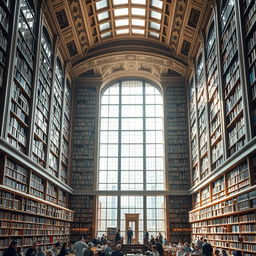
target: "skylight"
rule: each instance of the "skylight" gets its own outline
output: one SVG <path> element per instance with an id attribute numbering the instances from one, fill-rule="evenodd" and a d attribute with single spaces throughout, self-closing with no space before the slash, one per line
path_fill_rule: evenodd
<path id="1" fill-rule="evenodd" d="M 108 22 L 105 23 L 101 24 L 100 23 L 99 27 L 101 31 L 104 30 L 111 28 L 110 27 L 110 23 Z"/>
<path id="2" fill-rule="evenodd" d="M 107 0 L 102 0 L 98 2 L 96 2 L 96 8 L 97 10 L 107 7 L 108 3 L 107 5 Z"/>
<path id="3" fill-rule="evenodd" d="M 150 31 L 149 34 L 151 36 L 157 38 L 159 38 L 159 34 L 155 32 Z"/>
<path id="4" fill-rule="evenodd" d="M 157 29 L 155 30 L 160 30 L 160 24 L 155 22 L 150 22 L 150 28 Z"/>
<path id="5" fill-rule="evenodd" d="M 128 0 L 113 0 L 113 5 L 117 5 L 128 4 Z"/>
<path id="6" fill-rule="evenodd" d="M 163 3 L 162 1 L 158 0 L 151 0 L 151 5 L 154 7 L 158 7 L 156 8 L 162 9 Z"/>
<path id="7" fill-rule="evenodd" d="M 117 27 L 120 26 L 128 26 L 129 22 L 129 20 L 127 19 L 121 19 L 119 20 L 115 20 L 115 24 Z"/>
<path id="8" fill-rule="evenodd" d="M 128 15 L 128 8 L 120 8 L 118 9 L 114 9 L 114 15 L 117 16 L 121 16 Z"/>
<path id="9" fill-rule="evenodd" d="M 145 16 L 146 14 L 146 10 L 143 8 L 132 8 L 132 13 L 131 11 L 132 15 L 142 16 Z"/>
<path id="10" fill-rule="evenodd" d="M 131 3 L 134 4 L 138 4 L 145 5 L 146 4 L 146 0 L 131 0 Z"/>
<path id="11" fill-rule="evenodd" d="M 128 34 L 129 33 L 129 29 L 117 29 L 116 32 L 117 35 L 122 34 Z"/>
<path id="12" fill-rule="evenodd" d="M 156 19 L 161 20 L 162 14 L 160 12 L 152 11 L 151 10 L 150 15 L 151 17 Z"/>
<path id="13" fill-rule="evenodd" d="M 98 19 L 99 21 L 109 18 L 109 14 L 106 10 L 106 12 L 99 13 L 98 15 Z"/>
<path id="14" fill-rule="evenodd" d="M 135 26 L 145 26 L 145 20 L 139 19 L 132 19 L 132 25 Z"/>
<path id="15" fill-rule="evenodd" d="M 103 34 L 101 34 L 101 38 L 106 38 L 111 36 L 113 34 L 111 32 L 107 32 Z"/>
<path id="16" fill-rule="evenodd" d="M 145 34 L 145 31 L 142 29 L 132 29 L 132 33 L 137 34 Z"/>
<path id="17" fill-rule="evenodd" d="M 166 30 L 167 24 L 163 22 L 163 15 L 162 10 L 166 8 L 165 6 L 170 6 L 171 5 L 170 1 L 156 0 L 95 0 L 95 6 L 92 10 L 96 24 L 93 24 L 93 31 L 99 32 L 93 35 L 95 42 L 99 42 L 102 39 L 110 37 L 117 37 L 121 35 L 148 36 L 156 39 L 160 39 L 162 42 L 166 42 Z M 163 25 L 166 29 L 161 29 Z M 95 31 L 95 27 L 99 27 Z"/>

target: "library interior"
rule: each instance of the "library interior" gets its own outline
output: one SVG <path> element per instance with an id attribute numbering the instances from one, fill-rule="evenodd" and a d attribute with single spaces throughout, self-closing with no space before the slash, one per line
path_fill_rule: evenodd
<path id="1" fill-rule="evenodd" d="M 0 256 L 64 256 L 68 255 L 91 256 L 151 255 L 155 256 L 222 255 L 256 256 L 256 0 L 0 0 Z"/>

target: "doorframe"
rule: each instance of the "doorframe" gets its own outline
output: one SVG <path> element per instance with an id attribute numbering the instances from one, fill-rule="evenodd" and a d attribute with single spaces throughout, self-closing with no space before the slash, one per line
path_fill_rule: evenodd
<path id="1" fill-rule="evenodd" d="M 135 222 L 135 230 L 133 230 L 133 234 L 132 243 L 134 244 L 138 244 L 139 242 L 139 215 L 141 214 L 137 213 L 133 213 L 129 214 L 125 214 L 125 233 L 126 243 L 128 239 L 127 234 L 127 233 L 129 226 L 129 222 Z"/>

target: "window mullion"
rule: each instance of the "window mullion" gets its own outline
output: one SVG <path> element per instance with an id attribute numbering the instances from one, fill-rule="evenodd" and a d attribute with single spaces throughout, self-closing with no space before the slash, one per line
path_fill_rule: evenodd
<path id="1" fill-rule="evenodd" d="M 145 81 L 143 81 L 143 189 L 145 192 L 146 188 L 146 134 L 145 130 L 146 128 L 146 124 L 145 115 L 146 117 L 145 108 Z"/>

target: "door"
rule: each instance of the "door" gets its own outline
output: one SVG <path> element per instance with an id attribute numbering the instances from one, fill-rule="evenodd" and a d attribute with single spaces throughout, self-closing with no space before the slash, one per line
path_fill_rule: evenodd
<path id="1" fill-rule="evenodd" d="M 125 214 L 125 228 L 126 228 L 125 232 L 126 244 L 128 240 L 127 232 L 129 228 L 131 228 L 133 232 L 132 243 L 133 244 L 138 244 L 139 242 L 138 238 L 139 236 L 139 229 L 138 231 L 139 223 L 139 214 Z"/>

